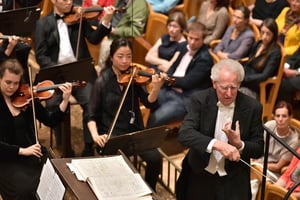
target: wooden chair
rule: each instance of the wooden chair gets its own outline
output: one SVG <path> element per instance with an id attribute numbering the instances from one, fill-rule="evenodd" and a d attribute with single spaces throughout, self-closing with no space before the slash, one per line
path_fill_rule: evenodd
<path id="1" fill-rule="evenodd" d="M 190 17 L 194 16 L 197 17 L 198 15 L 199 10 L 203 1 L 204 0 L 183 0 L 183 3 L 178 5 L 171 10 L 171 13 L 174 10 L 179 10 L 183 12 L 184 13 L 187 20 L 191 18 Z"/>
<path id="2" fill-rule="evenodd" d="M 279 89 L 283 74 L 285 58 L 286 57 L 284 51 L 283 47 L 279 44 L 279 45 L 281 49 L 281 55 L 282 55 L 277 75 L 267 79 L 266 81 L 261 82 L 259 86 L 260 88 L 260 93 L 259 95 L 261 105 L 262 103 L 263 108 L 263 112 L 262 117 L 263 121 L 267 121 L 272 119 L 272 113 L 277 97 Z"/>
<path id="3" fill-rule="evenodd" d="M 266 185 L 265 200 L 282 200 L 285 196 L 287 192 L 288 191 L 284 188 L 280 186 L 267 182 Z M 297 198 L 295 196 L 291 195 L 290 196 L 288 199 L 289 200 L 297 200 Z"/>
<path id="4" fill-rule="evenodd" d="M 53 5 L 51 1 L 52 0 L 43 0 L 42 4 L 41 5 L 41 12 L 40 16 L 41 18 L 49 14 L 49 12 L 53 9 Z"/>
<path id="5" fill-rule="evenodd" d="M 149 3 L 147 3 L 149 12 L 148 19 L 146 27 L 145 32 L 142 36 L 132 38 L 133 50 L 134 54 L 133 58 L 133 62 L 142 64 L 143 65 L 148 65 L 145 61 L 145 57 L 148 51 L 155 43 L 164 33 L 167 33 L 167 21 L 168 17 L 165 15 L 159 13 L 155 13 Z"/>

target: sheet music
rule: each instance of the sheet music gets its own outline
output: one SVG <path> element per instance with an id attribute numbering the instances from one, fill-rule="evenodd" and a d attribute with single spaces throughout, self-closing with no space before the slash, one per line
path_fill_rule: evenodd
<path id="1" fill-rule="evenodd" d="M 47 160 L 43 167 L 38 188 L 37 189 L 37 194 L 40 199 L 45 200 L 62 200 L 65 192 L 65 188 L 56 172 L 55 171 L 49 159 L 47 159 Z"/>
<path id="2" fill-rule="evenodd" d="M 127 200 L 138 199 L 143 199 L 148 198 L 152 199 L 151 195 L 151 191 L 138 173 L 133 174 L 121 175 L 108 176 L 88 177 L 87 181 L 99 200 L 117 200 L 121 199 L 124 200 L 129 199 Z"/>
<path id="3" fill-rule="evenodd" d="M 68 165 L 72 172 L 74 172 L 78 180 L 82 180 L 87 182 L 96 195 L 98 199 L 115 200 L 124 199 L 152 199 L 152 192 L 139 174 L 134 172 L 129 166 L 121 155 L 116 156 L 105 157 L 95 158 L 73 159 Z"/>
<path id="4" fill-rule="evenodd" d="M 73 168 L 75 174 L 79 180 L 81 180 L 86 181 L 87 177 L 96 176 L 105 176 L 109 175 L 112 176 L 116 174 L 116 172 L 117 172 L 124 175 L 125 174 L 132 174 L 133 172 L 132 170 L 125 161 L 121 155 L 117 155 L 119 156 L 103 157 L 99 158 L 81 159 L 72 159 L 71 166 L 71 168 Z M 82 177 L 82 179 L 79 178 Z"/>

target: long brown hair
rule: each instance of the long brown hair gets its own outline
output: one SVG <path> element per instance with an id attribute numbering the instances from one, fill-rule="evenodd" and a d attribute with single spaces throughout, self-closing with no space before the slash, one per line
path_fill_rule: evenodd
<path id="1" fill-rule="evenodd" d="M 273 34 L 273 38 L 272 39 L 268 45 L 261 53 L 261 59 L 260 59 L 255 67 L 257 71 L 262 71 L 272 51 L 278 44 L 277 45 L 278 35 L 278 28 L 275 20 L 271 18 L 266 18 L 263 22 L 260 28 L 260 29 L 264 26 L 270 30 Z M 249 59 L 249 63 L 250 62 L 255 58 L 255 54 Z"/>

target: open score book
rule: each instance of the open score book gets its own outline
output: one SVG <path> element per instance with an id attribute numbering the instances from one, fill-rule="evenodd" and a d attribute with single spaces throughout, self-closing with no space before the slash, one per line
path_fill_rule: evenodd
<path id="1" fill-rule="evenodd" d="M 76 176 L 78 180 L 87 182 L 99 200 L 103 200 L 136 199 L 152 199 L 152 192 L 142 178 L 139 173 L 135 173 L 129 166 L 124 159 L 122 155 L 117 156 L 103 157 L 92 158 L 76 159 L 72 159 L 72 162 L 67 164 L 70 169 Z"/>

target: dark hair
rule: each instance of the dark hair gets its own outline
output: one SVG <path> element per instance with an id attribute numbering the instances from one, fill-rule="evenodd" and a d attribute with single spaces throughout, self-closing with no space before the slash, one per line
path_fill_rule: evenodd
<path id="1" fill-rule="evenodd" d="M 229 4 L 229 0 L 216 0 L 216 8 L 226 7 L 228 10 Z"/>
<path id="2" fill-rule="evenodd" d="M 250 9 L 249 11 L 248 7 L 242 5 L 234 9 L 237 10 L 241 11 L 244 15 L 244 19 L 249 20 L 250 16 Z"/>
<path id="3" fill-rule="evenodd" d="M 204 39 L 205 37 L 207 33 L 206 34 L 206 29 L 205 25 L 200 22 L 196 21 L 198 22 L 193 22 L 188 25 L 188 32 L 202 32 L 202 35 Z"/>
<path id="4" fill-rule="evenodd" d="M 24 72 L 23 68 L 22 67 L 22 66 L 17 59 L 8 59 L 4 61 L 0 64 L 0 78 L 3 78 L 5 71 L 8 70 L 8 71 L 17 75 L 20 75 L 20 79 L 21 78 Z"/>
<path id="5" fill-rule="evenodd" d="M 182 32 L 186 29 L 187 25 L 187 24 L 184 13 L 180 11 L 176 10 L 176 11 L 170 13 L 170 14 L 167 21 L 167 26 L 170 22 L 174 22 L 173 21 L 178 23 L 181 28 L 181 32 Z"/>
<path id="6" fill-rule="evenodd" d="M 257 71 L 262 71 L 264 68 L 265 64 L 267 61 L 273 49 L 276 48 L 277 44 L 278 36 L 278 29 L 276 21 L 272 18 L 266 18 L 262 23 L 260 27 L 260 31 L 263 26 L 264 26 L 270 30 L 273 34 L 273 37 L 271 41 L 268 45 L 261 53 L 261 58 L 255 67 Z M 256 58 L 254 54 L 250 59 L 249 57 L 249 62 Z"/>
<path id="7" fill-rule="evenodd" d="M 133 52 L 133 48 L 131 42 L 126 39 L 126 38 L 121 37 L 119 38 L 114 39 L 111 45 L 110 46 L 110 52 L 108 57 L 106 61 L 106 68 L 107 68 L 111 66 L 112 66 L 112 62 L 111 59 L 117 50 L 121 47 L 128 47 L 132 50 L 130 51 Z"/>
<path id="8" fill-rule="evenodd" d="M 274 107 L 273 111 L 273 115 L 275 115 L 276 110 L 280 108 L 286 108 L 288 111 L 288 115 L 291 116 L 293 115 L 293 108 L 291 104 L 285 101 L 279 101 Z"/>

